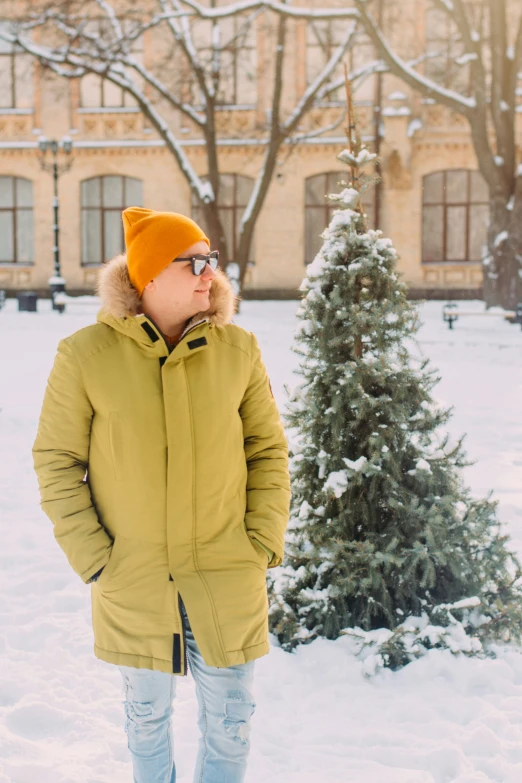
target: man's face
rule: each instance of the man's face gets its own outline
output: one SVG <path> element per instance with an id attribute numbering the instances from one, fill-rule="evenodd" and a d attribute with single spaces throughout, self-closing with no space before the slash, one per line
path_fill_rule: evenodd
<path id="1" fill-rule="evenodd" d="M 209 307 L 209 292 L 212 280 L 215 276 L 215 271 L 207 264 L 203 273 L 199 276 L 192 274 L 191 261 L 176 261 L 165 268 L 147 285 L 143 293 L 142 298 L 145 309 L 150 305 L 165 312 L 169 310 L 188 318 L 200 311 L 206 311 Z M 201 241 L 194 244 L 182 252 L 178 257 L 187 258 L 197 254 L 209 254 L 209 247 L 206 242 Z"/>

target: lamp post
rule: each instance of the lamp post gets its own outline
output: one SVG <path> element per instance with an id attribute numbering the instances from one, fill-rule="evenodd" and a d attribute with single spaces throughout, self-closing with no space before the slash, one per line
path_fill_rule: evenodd
<path id="1" fill-rule="evenodd" d="M 55 304 L 55 294 L 64 291 L 66 282 L 61 273 L 59 243 L 59 215 L 58 182 L 59 177 L 70 169 L 73 161 L 70 156 L 72 151 L 72 139 L 66 135 L 59 141 L 54 139 L 49 140 L 43 135 L 38 142 L 40 154 L 40 165 L 43 170 L 53 174 L 54 190 L 53 205 L 54 223 L 53 227 L 54 233 L 54 274 L 48 281 L 50 289 L 53 309 L 63 313 L 64 305 Z M 58 164 L 58 155 L 60 148 L 66 156 L 64 162 Z M 52 156 L 52 161 L 48 161 L 47 156 L 48 151 Z"/>

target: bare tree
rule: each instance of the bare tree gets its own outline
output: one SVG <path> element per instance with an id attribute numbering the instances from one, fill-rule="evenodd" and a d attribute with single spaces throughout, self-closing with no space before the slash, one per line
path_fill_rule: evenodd
<path id="1" fill-rule="evenodd" d="M 479 168 L 489 187 L 490 201 L 490 218 L 486 251 L 483 258 L 485 300 L 489 306 L 496 305 L 512 308 L 522 300 L 522 165 L 517 147 L 516 133 L 518 82 L 522 77 L 522 9 L 518 0 L 419 0 L 424 6 L 436 9 L 447 17 L 449 24 L 447 35 L 453 54 L 439 74 L 432 68 L 429 77 L 423 72 L 433 53 L 427 53 L 409 62 L 399 55 L 396 44 L 385 32 L 379 21 L 384 10 L 397 11 L 397 0 L 352 0 L 351 7 L 344 8 L 314 9 L 287 5 L 269 0 L 247 0 L 237 5 L 207 10 L 193 0 L 182 0 L 183 4 L 198 13 L 216 19 L 231 13 L 240 6 L 244 14 L 263 6 L 284 17 L 307 19 L 356 19 L 365 30 L 383 63 L 377 69 L 397 76 L 432 102 L 440 104 L 463 117 L 468 122 Z M 469 78 L 465 85 L 449 76 L 462 73 L 469 67 Z M 482 27 L 477 26 L 477 18 L 482 19 Z"/>
<path id="2" fill-rule="evenodd" d="M 77 79 L 96 74 L 129 94 L 165 143 L 190 186 L 193 197 L 200 208 L 204 223 L 221 253 L 224 263 L 234 259 L 239 265 L 242 286 L 250 256 L 254 229 L 284 145 L 293 145 L 337 127 L 345 118 L 341 108 L 334 123 L 311 128 L 310 118 L 314 109 L 342 84 L 339 67 L 345 54 L 354 43 L 357 11 L 345 14 L 345 26 L 340 43 L 294 105 L 289 107 L 284 92 L 289 25 L 294 24 L 284 5 L 260 3 L 251 8 L 229 7 L 219 17 L 212 8 L 183 4 L 182 0 L 153 0 L 145 13 L 136 3 L 122 5 L 104 0 L 73 1 L 69 2 L 32 4 L 23 19 L 14 20 L 9 32 L 0 31 L 0 37 L 17 44 L 35 57 L 44 68 L 66 79 Z M 258 174 L 241 222 L 236 256 L 232 259 L 220 213 L 220 164 L 218 150 L 222 130 L 218 128 L 217 112 L 223 109 L 223 93 L 228 77 L 225 54 L 232 52 L 239 58 L 246 35 L 256 27 L 262 14 L 269 17 L 270 34 L 264 37 L 273 50 L 268 58 L 269 104 L 266 122 L 257 126 L 251 140 L 261 159 Z M 195 171 L 172 120 L 173 111 L 182 114 L 204 141 L 208 175 L 202 178 Z M 169 37 L 170 54 L 149 64 L 135 55 L 135 44 L 145 33 Z M 356 85 L 374 71 L 379 62 L 374 62 L 350 75 Z M 231 16 L 237 20 L 233 34 L 223 25 Z M 203 39 L 196 26 L 203 20 L 208 24 Z M 303 131 L 302 126 L 308 118 L 308 128 Z"/>
<path id="3" fill-rule="evenodd" d="M 484 293 L 487 304 L 513 308 L 522 298 L 522 165 L 517 157 L 516 131 L 517 81 L 522 70 L 522 8 L 519 3 L 510 3 L 505 0 L 481 0 L 472 4 L 463 0 L 428 0 L 431 6 L 447 16 L 450 23 L 449 34 L 457 44 L 452 64 L 456 73 L 469 64 L 470 76 L 466 91 L 455 89 L 451 83 L 446 86 L 442 81 L 448 72 L 428 78 L 403 60 L 396 52 L 364 0 L 353 0 L 362 24 L 390 72 L 399 77 L 427 98 L 445 106 L 464 117 L 468 122 L 479 168 L 489 187 L 490 197 L 490 219 L 487 251 L 483 259 Z M 476 23 L 479 17 L 483 22 L 481 30 Z"/>

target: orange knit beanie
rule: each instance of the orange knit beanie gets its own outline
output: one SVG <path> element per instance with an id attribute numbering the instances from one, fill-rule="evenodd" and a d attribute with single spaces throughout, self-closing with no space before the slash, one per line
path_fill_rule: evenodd
<path id="1" fill-rule="evenodd" d="M 139 207 L 129 207 L 123 211 L 122 216 L 124 229 L 128 271 L 132 283 L 141 296 L 146 285 L 175 259 L 192 245 L 203 240 L 210 246 L 210 241 L 199 226 L 191 219 L 181 214 L 170 212 L 161 212 Z"/>

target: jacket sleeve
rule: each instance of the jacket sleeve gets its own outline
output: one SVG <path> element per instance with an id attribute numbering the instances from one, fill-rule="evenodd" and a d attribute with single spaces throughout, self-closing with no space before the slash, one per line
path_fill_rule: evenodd
<path id="1" fill-rule="evenodd" d="M 247 485 L 246 527 L 249 535 L 274 553 L 268 565 L 272 568 L 282 564 L 284 552 L 284 537 L 289 518 L 290 486 L 288 467 L 288 445 L 256 337 L 251 333 L 252 344 L 251 355 L 252 362 L 249 382 L 240 406 L 240 413 L 243 424 L 244 446 L 248 474 Z"/>
<path id="2" fill-rule="evenodd" d="M 80 366 L 72 350 L 65 339 L 58 344 L 58 351 L 48 381 L 39 422 L 37 434 L 32 451 L 35 470 L 37 474 L 41 498 L 41 506 L 54 525 L 54 535 L 72 567 L 85 583 L 108 562 L 113 541 L 99 522 L 92 500 L 88 483 L 84 481 L 88 463 L 90 436 L 93 411 L 84 387 Z"/>

